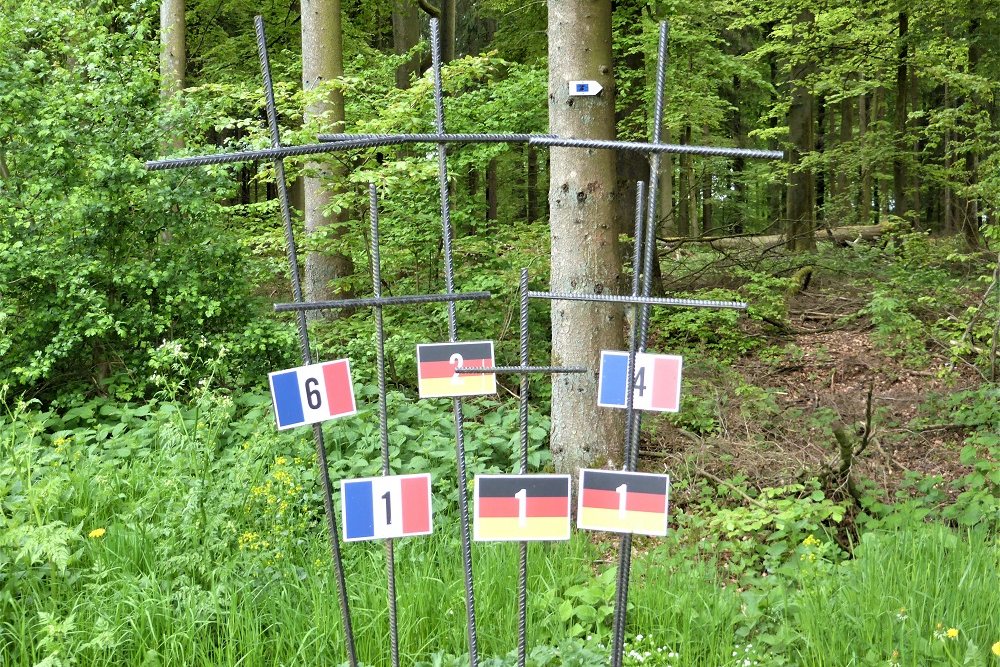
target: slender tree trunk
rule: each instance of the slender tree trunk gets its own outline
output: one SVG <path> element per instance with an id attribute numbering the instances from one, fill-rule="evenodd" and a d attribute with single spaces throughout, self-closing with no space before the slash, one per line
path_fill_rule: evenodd
<path id="1" fill-rule="evenodd" d="M 895 112 L 894 116 L 896 141 L 896 154 L 893 164 L 893 179 L 894 209 L 896 216 L 904 217 L 910 209 L 907 194 L 907 181 L 906 158 L 908 147 L 906 136 L 907 129 L 906 124 L 908 112 L 908 83 L 909 79 L 907 70 L 908 42 L 908 15 L 905 11 L 898 14 L 898 37 Z"/>
<path id="2" fill-rule="evenodd" d="M 659 184 L 660 190 L 658 196 L 659 220 L 660 218 L 659 232 L 660 236 L 675 236 L 679 234 L 674 205 L 674 154 L 666 153 L 661 155 L 660 162 L 661 172 L 659 176 Z M 667 143 L 672 143 L 670 128 L 664 128 L 662 132 L 662 142 Z"/>
<path id="3" fill-rule="evenodd" d="M 539 215 L 538 180 L 539 167 L 538 162 L 537 149 L 533 146 L 527 146 L 526 187 L 526 221 L 530 223 L 538 219 Z"/>
<path id="4" fill-rule="evenodd" d="M 971 248 L 978 248 L 981 244 L 979 224 L 979 206 L 978 197 L 972 189 L 978 184 L 978 173 L 979 157 L 975 143 L 975 130 L 970 120 L 964 139 L 969 146 L 965 154 L 965 176 L 966 184 L 969 190 L 964 198 L 963 217 L 963 231 L 966 243 Z M 970 21 L 968 35 L 969 39 L 968 54 L 968 73 L 972 76 L 976 75 L 982 51 L 978 41 L 980 37 L 980 20 L 974 17 Z M 974 91 L 971 95 L 972 106 L 977 109 L 981 106 L 979 97 Z"/>
<path id="5" fill-rule="evenodd" d="M 553 291 L 617 293 L 623 282 L 619 231 L 614 222 L 615 152 L 552 147 L 550 176 L 551 284 Z M 548 0 L 549 76 L 549 130 L 556 135 L 605 139 L 614 138 L 615 90 L 612 69 L 610 0 Z M 622 412 L 596 408 L 597 372 L 560 375 L 552 379 L 551 448 L 556 471 L 572 473 L 582 467 L 621 459 Z M 555 365 L 584 365 L 592 369 L 602 350 L 623 347 L 623 309 L 607 304 L 555 302 L 552 308 L 552 360 Z M 568 82 L 575 79 L 595 79 L 605 88 L 595 97 L 569 97 Z"/>
<path id="6" fill-rule="evenodd" d="M 677 231 L 680 236 L 691 236 L 695 234 L 696 222 L 692 225 L 691 176 L 693 169 L 691 156 L 685 153 L 680 155 L 680 174 L 678 198 L 678 207 L 679 217 L 677 221 Z M 691 142 L 691 129 L 689 125 L 685 125 L 681 132 L 681 143 L 688 146 Z"/>
<path id="7" fill-rule="evenodd" d="M 858 97 L 858 130 L 859 150 L 861 154 L 861 175 L 859 209 L 860 215 L 860 224 L 865 225 L 872 224 L 871 214 L 872 198 L 872 179 L 871 168 L 867 155 L 868 151 L 866 140 L 869 118 L 868 95 L 864 93 Z"/>
<path id="8" fill-rule="evenodd" d="M 826 217 L 826 176 L 827 170 L 824 158 L 823 164 L 816 174 L 815 179 L 814 208 L 813 208 L 817 226 L 822 227 Z M 820 156 L 825 158 L 826 141 L 826 122 L 827 110 L 826 99 L 824 95 L 818 95 L 816 99 L 817 120 L 816 151 Z"/>
<path id="9" fill-rule="evenodd" d="M 394 0 L 392 17 L 393 39 L 393 47 L 395 55 L 402 55 L 407 53 L 419 42 L 420 36 L 419 9 L 412 0 Z M 420 63 L 420 57 L 415 54 L 395 68 L 395 86 L 400 89 L 409 89 L 411 78 L 419 71 Z"/>
<path id="10" fill-rule="evenodd" d="M 160 98 L 165 101 L 185 88 L 186 57 L 185 43 L 186 37 L 185 0 L 162 0 L 160 8 Z M 168 138 L 165 142 L 165 149 L 181 149 L 184 145 L 181 133 L 167 130 Z"/>
<path id="11" fill-rule="evenodd" d="M 327 132 L 344 132 L 344 105 L 341 91 L 331 90 L 318 95 L 312 91 L 322 84 L 327 84 L 343 75 L 343 61 L 340 0 L 301 0 L 302 64 L 303 89 L 308 97 L 303 121 Z M 329 215 L 325 212 L 333 200 L 333 189 L 344 179 L 343 168 L 333 162 L 314 162 L 307 165 L 308 170 L 316 175 L 304 178 L 305 228 L 307 236 L 323 234 L 323 244 L 334 244 L 346 233 L 340 228 L 341 216 Z M 307 253 L 305 264 L 305 290 L 307 301 L 329 300 L 345 294 L 346 290 L 334 290 L 331 284 L 335 280 L 349 276 L 354 272 L 351 259 L 339 251 L 314 251 Z"/>
<path id="12" fill-rule="evenodd" d="M 812 171 L 801 166 L 802 157 L 814 149 L 813 114 L 813 97 L 806 85 L 805 80 L 811 68 L 811 63 L 806 63 L 793 72 L 792 79 L 793 91 L 788 117 L 790 150 L 789 155 L 792 167 L 789 177 L 786 205 L 786 236 L 789 240 L 788 247 L 794 251 L 815 250 L 813 206 L 815 193 Z M 798 25 L 804 29 L 813 22 L 812 12 L 807 10 L 800 13 Z"/>
<path id="13" fill-rule="evenodd" d="M 486 221 L 492 221 L 498 219 L 498 189 L 497 166 L 497 159 L 495 158 L 488 162 L 486 173 Z"/>

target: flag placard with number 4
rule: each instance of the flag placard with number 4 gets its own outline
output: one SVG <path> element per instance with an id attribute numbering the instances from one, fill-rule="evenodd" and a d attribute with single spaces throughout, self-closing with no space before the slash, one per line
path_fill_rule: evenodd
<path id="1" fill-rule="evenodd" d="M 341 480 L 341 501 L 344 541 L 352 541 L 392 538 L 430 534 L 432 529 L 430 473 Z"/>
<path id="2" fill-rule="evenodd" d="M 351 376 L 349 359 L 333 361 L 269 373 L 269 379 L 278 430 L 325 421 L 331 419 L 353 415 L 357 412 Z"/>
<path id="3" fill-rule="evenodd" d="M 682 367 L 682 357 L 674 355 L 667 355 L 644 353 L 636 353 L 633 375 L 633 388 L 632 405 L 636 410 L 671 412 L 678 412 L 680 407 Z M 602 351 L 598 396 L 598 405 L 602 407 L 626 408 L 627 373 L 628 353 L 617 351 Z"/>

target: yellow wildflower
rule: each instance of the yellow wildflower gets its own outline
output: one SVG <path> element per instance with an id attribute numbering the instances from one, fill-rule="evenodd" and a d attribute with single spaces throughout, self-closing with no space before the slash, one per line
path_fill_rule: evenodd
<path id="1" fill-rule="evenodd" d="M 804 539 L 802 544 L 805 546 L 817 546 L 821 545 L 821 541 L 819 540 L 811 534 Z"/>
<path id="2" fill-rule="evenodd" d="M 992 645 L 992 653 L 997 656 L 1000 656 L 1000 640 Z"/>
<path id="3" fill-rule="evenodd" d="M 279 456 L 275 458 L 275 465 L 282 466 L 287 464 L 287 458 L 283 456 Z"/>
<path id="4" fill-rule="evenodd" d="M 88 537 L 93 539 L 97 539 L 103 537 L 106 533 L 106 528 L 98 528 L 93 530 L 88 533 Z"/>
<path id="5" fill-rule="evenodd" d="M 959 630 L 955 628 L 949 628 L 946 632 L 946 636 L 950 639 L 956 639 L 959 634 Z"/>

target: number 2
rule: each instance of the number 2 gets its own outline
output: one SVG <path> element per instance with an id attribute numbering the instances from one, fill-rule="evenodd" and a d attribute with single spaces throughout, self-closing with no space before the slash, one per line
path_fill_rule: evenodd
<path id="1" fill-rule="evenodd" d="M 457 370 L 463 367 L 464 360 L 461 354 L 457 353 L 453 353 L 449 359 L 449 363 L 454 367 L 455 371 L 452 377 L 452 382 L 457 383 L 461 382 L 461 377 Z"/>

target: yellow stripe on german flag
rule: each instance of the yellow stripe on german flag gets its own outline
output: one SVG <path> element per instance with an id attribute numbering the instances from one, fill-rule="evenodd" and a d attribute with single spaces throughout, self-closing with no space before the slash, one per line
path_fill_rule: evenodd
<path id="1" fill-rule="evenodd" d="M 582 529 L 661 536 L 667 535 L 669 480 L 667 475 L 629 472 L 594 470 L 580 470 L 580 476 L 577 526 Z"/>
<path id="2" fill-rule="evenodd" d="M 494 366 L 494 354 L 492 341 L 480 341 L 476 342 L 457 342 L 417 345 L 418 389 L 420 398 L 449 397 L 496 394 L 496 376 L 492 373 L 475 374 L 457 373 L 458 368 L 489 368 Z"/>
<path id="3" fill-rule="evenodd" d="M 475 477 L 474 502 L 474 539 L 478 541 L 522 541 L 567 540 L 570 536 L 570 477 L 566 475 L 480 475 Z"/>

